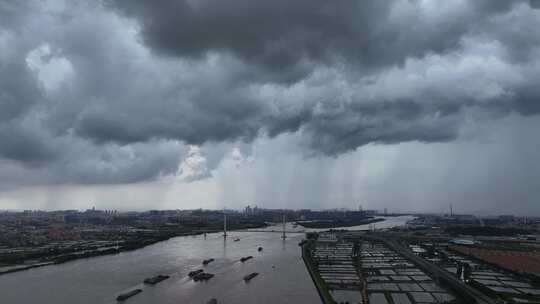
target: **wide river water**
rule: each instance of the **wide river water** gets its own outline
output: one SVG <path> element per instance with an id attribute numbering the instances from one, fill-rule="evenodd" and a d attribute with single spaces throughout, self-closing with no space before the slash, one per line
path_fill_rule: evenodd
<path id="1" fill-rule="evenodd" d="M 71 303 L 83 304 L 116 303 L 115 299 L 118 294 L 136 288 L 142 288 L 143 292 L 127 300 L 127 304 L 157 303 L 161 304 L 198 303 L 202 304 L 215 297 L 222 303 L 236 304 L 245 303 L 321 303 L 316 289 L 302 261 L 300 248 L 298 244 L 303 238 L 304 234 L 289 234 L 284 242 L 279 233 L 240 231 L 230 233 L 226 241 L 220 233 L 196 236 L 178 237 L 133 251 L 73 261 L 62 264 L 42 267 L 0 276 L 0 304 L 52 304 Z M 202 268 L 201 261 L 207 258 L 215 258 L 214 262 L 204 267 L 205 271 L 216 274 L 209 282 L 194 282 L 186 275 L 189 271 Z M 413 216 L 388 217 L 387 220 L 376 224 L 378 229 L 402 225 Z M 172 277 L 154 286 L 143 286 L 142 281 L 146 278 L 159 274 L 166 274 Z M 252 272 L 261 273 L 247 284 L 242 280 L 243 276 Z M 369 224 L 347 228 L 353 230 L 368 230 Z M 240 258 L 250 255 L 255 257 L 244 263 L 240 262 Z M 297 230 L 301 227 L 294 228 L 287 223 L 287 230 Z M 266 228 L 266 230 L 280 230 L 280 226 Z M 264 248 L 262 252 L 256 251 L 259 246 Z"/>

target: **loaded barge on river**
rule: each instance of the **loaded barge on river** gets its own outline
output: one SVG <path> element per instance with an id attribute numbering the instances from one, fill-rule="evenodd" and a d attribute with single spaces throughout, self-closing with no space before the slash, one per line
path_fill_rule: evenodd
<path id="1" fill-rule="evenodd" d="M 115 299 L 118 301 L 124 301 L 133 296 L 143 291 L 140 289 L 136 289 L 134 290 L 133 290 L 123 294 L 121 294 Z"/>
<path id="2" fill-rule="evenodd" d="M 190 271 L 188 274 L 189 277 L 193 277 L 203 272 L 203 269 L 197 269 L 199 270 Z"/>
<path id="3" fill-rule="evenodd" d="M 248 282 L 260 273 L 253 272 L 255 273 L 252 273 L 248 275 L 244 276 L 243 280 L 246 282 Z"/>
<path id="4" fill-rule="evenodd" d="M 160 282 L 169 278 L 171 276 L 165 275 L 159 275 L 154 277 L 148 278 L 146 278 L 143 282 L 146 284 L 154 285 Z"/>
<path id="5" fill-rule="evenodd" d="M 253 258 L 253 256 L 245 256 L 247 257 L 243 257 L 239 260 L 242 262 L 244 262 L 248 260 Z"/>
<path id="6" fill-rule="evenodd" d="M 214 277 L 214 274 L 202 272 L 193 276 L 193 280 L 197 282 L 198 281 L 207 281 L 213 277 Z"/>

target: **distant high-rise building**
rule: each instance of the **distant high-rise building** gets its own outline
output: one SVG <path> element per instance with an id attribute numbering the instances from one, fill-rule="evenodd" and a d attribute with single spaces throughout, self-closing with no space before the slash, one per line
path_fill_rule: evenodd
<path id="1" fill-rule="evenodd" d="M 247 216 L 253 215 L 253 209 L 249 206 L 251 205 L 249 205 L 245 207 L 244 214 Z"/>

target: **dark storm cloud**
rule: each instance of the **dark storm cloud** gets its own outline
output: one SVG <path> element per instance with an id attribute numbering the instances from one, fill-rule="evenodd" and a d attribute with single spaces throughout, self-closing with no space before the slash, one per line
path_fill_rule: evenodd
<path id="1" fill-rule="evenodd" d="M 539 13 L 528 1 L 411 1 L 235 0 L 228 1 L 196 0 L 131 1 L 111 0 L 98 2 L 47 0 L 16 4 L 0 1 L 0 158 L 22 164 L 40 164 L 37 180 L 41 182 L 110 183 L 134 182 L 175 174 L 186 151 L 184 144 L 201 145 L 212 143 L 251 142 L 262 136 L 276 137 L 285 133 L 296 133 L 310 153 L 337 155 L 371 143 L 389 144 L 409 141 L 448 142 L 459 137 L 461 127 L 475 112 L 494 119 L 515 112 L 525 116 L 540 113 L 536 80 L 540 75 L 540 40 L 534 29 L 540 28 Z M 210 153 L 212 168 L 218 165 L 220 157 Z M 41 50 L 33 61 L 28 59 L 36 50 Z"/>
<path id="2" fill-rule="evenodd" d="M 42 95 L 38 87 L 37 78 L 28 67 L 25 62 L 26 56 L 26 50 L 30 47 L 31 43 L 26 39 L 22 38 L 18 39 L 18 32 L 9 30 L 11 22 L 6 22 L 5 28 L 0 21 L 0 123 L 19 118 L 33 105 L 37 103 L 42 99 Z M 0 5 L 0 20 L 7 15 L 9 20 L 9 14 L 14 14 L 13 12 L 6 13 L 1 11 L 2 7 Z M 11 3 L 6 6 L 10 7 Z M 16 20 L 12 20 L 14 24 Z"/>
<path id="3" fill-rule="evenodd" d="M 12 60 L 21 60 L 21 58 L 14 57 L 7 58 L 11 61 L 3 61 L 0 54 L 0 122 L 4 122 L 21 116 L 28 108 L 41 99 L 41 95 L 36 86 L 35 78 L 28 69 L 24 65 L 16 64 Z"/>
<path id="4" fill-rule="evenodd" d="M 2 1 L 0 4 L 0 26 L 7 27 L 11 27 L 21 21 L 22 17 L 24 17 L 26 12 L 31 8 L 31 4 L 24 1 Z"/>
<path id="5" fill-rule="evenodd" d="M 162 141 L 151 141 L 147 143 L 122 146 L 110 144 L 99 147 L 89 147 L 87 143 L 74 140 L 66 139 L 67 143 L 63 147 L 69 154 L 64 154 L 61 162 L 51 163 L 47 170 L 43 170 L 45 174 L 51 174 L 47 178 L 56 183 L 106 184 L 129 183 L 152 180 L 174 174 L 181 159 L 184 148 L 177 143 Z"/>
<path id="6" fill-rule="evenodd" d="M 106 2 L 139 22 L 141 39 L 155 54 L 183 58 L 203 58 L 211 52 L 223 52 L 231 54 L 255 69 L 253 80 L 295 83 L 304 79 L 319 66 L 346 66 L 361 78 L 395 66 L 402 66 L 406 60 L 439 54 L 443 56 L 451 53 L 466 57 L 462 44 L 464 37 L 487 36 L 504 44 L 507 55 L 511 58 L 530 56 L 540 42 L 527 31 L 518 31 L 524 26 L 534 27 L 534 20 L 521 21 L 517 28 L 511 25 L 515 7 L 526 5 L 527 1 L 475 1 L 452 4 L 422 3 L 418 1 L 293 1 L 256 1 L 236 0 L 227 2 L 207 0 L 197 1 L 177 0 L 163 1 L 156 5 L 143 1 L 119 1 Z M 311 138 L 311 148 L 333 154 L 352 149 L 371 142 L 391 143 L 414 140 L 430 142 L 453 140 L 458 136 L 460 118 L 456 115 L 465 107 L 477 105 L 477 100 L 452 95 L 453 88 L 448 87 L 434 96 L 413 96 L 405 103 L 390 99 L 380 99 L 377 104 L 363 104 L 363 96 L 357 96 L 357 103 L 335 103 L 332 99 L 323 106 L 327 113 L 314 114 L 313 103 L 307 103 L 301 110 L 294 112 L 280 111 L 277 116 L 270 113 L 265 105 L 257 105 L 246 115 L 238 115 L 234 125 L 205 124 L 212 129 L 222 131 L 215 139 L 208 136 L 203 128 L 200 134 L 203 139 L 220 140 L 247 136 L 237 131 L 253 129 L 247 139 L 262 129 L 272 136 L 285 132 L 295 132 L 302 128 Z M 531 89 L 517 89 L 500 104 L 496 101 L 479 105 L 490 112 L 517 110 L 523 114 L 537 114 L 536 95 Z M 443 103 L 438 106 L 426 106 L 427 98 L 450 99 L 453 104 Z M 217 103 L 226 96 L 204 96 Z M 416 116 L 405 116 L 401 113 L 416 110 Z M 233 95 L 234 99 L 246 105 L 245 99 Z M 537 18 L 537 15 L 525 14 L 522 18 Z M 231 113 L 224 110 L 222 118 L 227 118 Z M 444 113 L 447 108 L 453 108 L 454 113 Z M 336 112 L 333 107 L 337 104 L 341 106 Z M 181 138 L 196 139 L 192 137 L 180 135 Z M 525 65 L 529 58 L 520 63 Z M 240 105 L 233 110 L 242 109 Z"/>
<path id="7" fill-rule="evenodd" d="M 35 1 L 23 2 L 0 1 L 0 189 L 32 184 L 69 183 L 75 184 L 128 183 L 152 179 L 174 174 L 182 157 L 184 147 L 176 141 L 145 139 L 146 142 L 125 144 L 107 143 L 94 144 L 86 139 L 74 136 L 73 126 L 80 112 L 90 105 L 92 99 L 103 94 L 112 100 L 122 88 L 109 85 L 103 75 L 121 78 L 123 71 L 107 70 L 110 45 L 99 39 L 103 37 L 94 33 L 96 20 L 75 20 L 74 15 L 81 17 L 81 2 L 67 9 L 74 9 L 67 14 L 59 14 L 46 6 L 52 2 Z M 66 54 L 72 55 L 70 64 L 81 73 L 66 76 L 61 64 L 66 62 Z M 112 22 L 103 22 L 103 27 L 111 26 Z M 62 30 L 64 23 L 71 26 Z M 65 76 L 70 79 L 60 80 Z"/>
<path id="8" fill-rule="evenodd" d="M 257 1 L 243 0 L 222 1 L 208 0 L 193 1 L 185 0 L 167 0 L 156 3 L 146 1 L 113 0 L 106 2 L 118 8 L 128 16 L 136 18 L 140 24 L 143 41 L 156 53 L 174 56 L 189 56 L 199 58 L 211 51 L 221 51 L 230 52 L 249 63 L 261 66 L 277 80 L 293 81 L 306 74 L 290 71 L 309 72 L 306 65 L 313 68 L 312 61 L 330 64 L 341 60 L 346 64 L 358 64 L 363 69 L 402 63 L 406 58 L 422 56 L 432 52 L 440 53 L 457 47 L 461 37 L 486 18 L 508 10 L 515 1 L 471 1 L 466 9 L 455 15 L 439 12 L 441 20 L 435 20 L 434 24 L 423 23 L 419 11 L 413 12 L 403 24 L 391 24 L 392 19 L 401 13 L 395 4 L 400 1 L 368 1 L 346 0 L 335 1 L 315 0 L 261 0 Z M 403 5 L 416 6 L 416 0 Z"/>
<path id="9" fill-rule="evenodd" d="M 332 107 L 314 115 L 305 126 L 305 130 L 311 137 L 309 145 L 315 150 L 320 150 L 324 153 L 334 155 L 371 143 L 391 144 L 409 141 L 442 142 L 455 139 L 457 134 L 456 125 L 456 116 L 448 115 L 434 117 L 433 113 L 425 111 L 413 102 L 382 103 L 372 106 L 352 105 L 348 107 Z"/>
<path id="10" fill-rule="evenodd" d="M 10 123 L 0 124 L 0 140 L 2 144 L 0 146 L 0 155 L 5 158 L 21 162 L 30 165 L 39 165 L 45 162 L 54 160 L 54 149 L 34 130 Z"/>
<path id="11" fill-rule="evenodd" d="M 131 99 L 117 100 L 116 104 L 109 104 L 108 100 L 94 102 L 97 106 L 81 113 L 74 127 L 75 131 L 78 135 L 102 142 L 112 141 L 125 143 L 141 141 L 146 141 L 152 138 L 178 138 L 190 144 L 202 144 L 207 141 L 224 141 L 242 139 L 251 141 L 257 134 L 260 124 L 256 119 L 261 113 L 261 105 L 253 103 L 241 92 L 237 92 L 233 89 L 218 86 L 211 89 L 220 89 L 216 92 L 201 92 L 189 97 L 174 92 L 170 92 L 174 96 L 166 97 L 160 100 L 155 100 L 154 92 L 148 92 L 148 96 L 135 96 Z M 146 100 L 151 102 L 147 104 Z"/>

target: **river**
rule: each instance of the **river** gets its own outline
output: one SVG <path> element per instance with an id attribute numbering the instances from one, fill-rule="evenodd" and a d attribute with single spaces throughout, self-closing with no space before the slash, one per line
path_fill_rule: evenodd
<path id="1" fill-rule="evenodd" d="M 303 262 L 298 244 L 304 236 L 303 234 L 289 234 L 284 242 L 279 233 L 257 232 L 244 232 L 230 232 L 226 240 L 218 233 L 194 236 L 178 237 L 133 251 L 74 261 L 62 264 L 42 267 L 0 276 L 0 303 L 5 304 L 58 304 L 62 303 L 95 304 L 103 303 L 108 304 L 116 303 L 115 298 L 118 294 L 139 287 L 144 291 L 125 302 L 129 304 L 156 303 L 164 304 L 171 303 L 204 303 L 214 296 L 221 303 L 321 303 L 316 290 Z M 201 261 L 207 258 L 217 259 L 205 267 L 205 271 L 216 274 L 209 282 L 194 282 L 186 276 L 189 271 L 202 268 Z M 377 228 L 387 228 L 403 224 L 413 217 L 390 217 L 386 221 L 377 223 Z M 158 274 L 166 274 L 172 277 L 154 286 L 145 286 L 141 283 L 143 279 Z M 243 276 L 252 272 L 261 273 L 247 284 L 242 280 Z M 368 224 L 348 229 L 363 230 L 370 229 Z M 243 263 L 238 259 L 250 255 L 255 258 Z M 280 226 L 266 228 L 270 230 L 280 230 Z M 262 252 L 256 251 L 259 246 L 264 247 Z M 287 230 L 293 229 L 292 225 L 288 224 Z M 241 238 L 236 243 L 234 238 Z"/>

